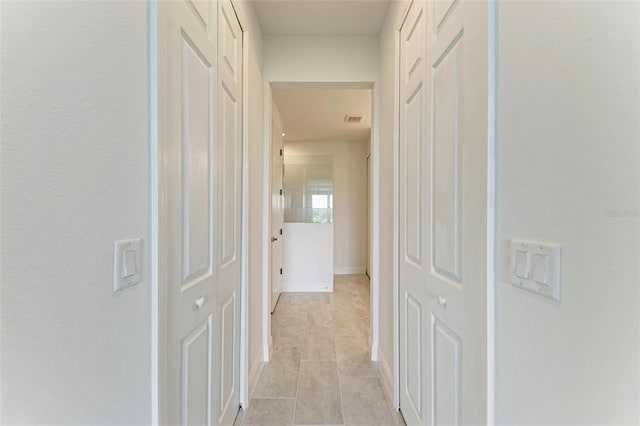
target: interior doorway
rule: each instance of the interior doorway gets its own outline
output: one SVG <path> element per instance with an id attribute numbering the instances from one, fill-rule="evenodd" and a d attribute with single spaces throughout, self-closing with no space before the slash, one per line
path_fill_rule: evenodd
<path id="1" fill-rule="evenodd" d="M 371 350 L 377 331 L 373 327 L 377 310 L 374 303 L 375 287 L 372 258 L 374 242 L 372 216 L 373 195 L 372 168 L 373 84 L 274 83 L 269 86 L 269 110 L 267 116 L 272 154 L 265 175 L 270 177 L 270 224 L 276 223 L 272 215 L 280 214 L 274 206 L 281 202 L 283 213 L 283 228 L 272 228 L 269 237 L 269 292 L 272 306 L 276 298 L 273 289 L 279 287 L 283 293 L 333 292 L 334 276 L 364 276 L 372 289 L 368 301 L 368 356 L 376 360 L 378 350 Z M 275 154 L 282 137 L 283 185 L 280 191 L 273 183 L 277 176 L 275 169 L 280 167 Z M 270 315 L 265 320 L 268 324 L 270 348 L 274 344 Z"/>

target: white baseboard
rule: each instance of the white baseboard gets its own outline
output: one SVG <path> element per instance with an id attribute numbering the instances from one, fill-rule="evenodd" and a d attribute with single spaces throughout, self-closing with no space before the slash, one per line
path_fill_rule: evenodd
<path id="1" fill-rule="evenodd" d="M 381 380 L 383 388 L 389 400 L 393 402 L 394 401 L 393 382 L 393 375 L 392 370 L 382 352 L 378 351 L 379 366 L 381 374 Z"/>
<path id="2" fill-rule="evenodd" d="M 249 377 L 249 400 L 247 406 L 249 405 L 254 393 L 258 383 L 262 370 L 264 366 L 263 357 L 263 348 L 260 348 L 256 357 L 253 361 L 250 368 Z"/>
<path id="3" fill-rule="evenodd" d="M 283 282 L 283 292 L 333 292 L 333 281 L 329 282 Z"/>
<path id="4" fill-rule="evenodd" d="M 334 267 L 334 275 L 364 275 L 366 272 L 366 266 L 358 266 L 354 267 L 352 266 L 348 266 L 346 267 Z"/>
<path id="5" fill-rule="evenodd" d="M 377 344 L 373 344 L 372 342 L 372 338 L 370 336 L 369 338 L 369 345 L 371 348 L 371 361 L 375 362 L 379 361 L 379 353 Z"/>

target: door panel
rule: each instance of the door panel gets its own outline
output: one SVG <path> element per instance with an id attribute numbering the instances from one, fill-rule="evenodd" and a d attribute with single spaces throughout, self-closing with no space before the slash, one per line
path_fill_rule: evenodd
<path id="1" fill-rule="evenodd" d="M 431 77 L 428 81 L 427 92 L 429 96 L 427 122 L 431 153 L 429 189 L 433 214 L 429 242 L 431 268 L 427 277 L 428 289 L 427 308 L 433 324 L 431 342 L 432 371 L 429 375 L 433 392 L 429 403 L 434 424 L 486 424 L 487 354 L 486 270 L 487 258 L 487 198 L 488 48 L 487 3 L 454 1 L 446 3 L 435 1 L 429 4 L 437 24 L 427 30 L 427 58 Z"/>
<path id="2" fill-rule="evenodd" d="M 209 136 L 212 131 L 209 118 L 213 112 L 210 107 L 214 81 L 212 67 L 203 54 L 183 33 L 183 72 L 182 91 L 184 95 L 183 102 L 183 170 L 183 254 L 183 285 L 188 286 L 211 275 L 211 231 L 212 219 L 210 206 L 212 201 L 211 180 L 211 141 Z"/>
<path id="3" fill-rule="evenodd" d="M 212 17 L 212 10 L 215 6 L 215 2 L 207 0 L 187 0 L 188 4 L 192 9 L 195 15 L 201 24 L 204 30 L 210 33 Z"/>
<path id="4" fill-rule="evenodd" d="M 428 390 L 426 377 L 428 361 L 426 322 L 426 290 L 425 283 L 427 262 L 424 256 L 427 218 L 426 199 L 426 168 L 425 131 L 426 110 L 425 81 L 426 15 L 424 2 L 417 1 L 412 4 L 400 33 L 401 40 L 400 65 L 400 123 L 399 152 L 400 158 L 399 219 L 400 239 L 399 243 L 400 311 L 400 403 L 402 412 L 408 425 L 425 424 Z"/>
<path id="5" fill-rule="evenodd" d="M 405 206 L 406 228 L 405 232 L 406 240 L 406 258 L 418 267 L 422 266 L 422 224 L 424 212 L 423 207 L 423 164 L 422 158 L 424 100 L 422 94 L 423 86 L 421 82 L 408 99 L 405 107 L 407 120 L 405 154 L 404 163 L 406 167 L 405 172 L 405 181 L 406 189 Z"/>
<path id="6" fill-rule="evenodd" d="M 218 115 L 219 119 L 217 149 L 217 179 L 218 199 L 217 213 L 220 218 L 216 244 L 220 253 L 217 280 L 218 317 L 214 352 L 218 361 L 219 369 L 216 406 L 218 407 L 216 420 L 218 424 L 227 425 L 233 424 L 239 405 L 239 363 L 240 335 L 239 331 L 240 315 L 239 298 L 241 275 L 240 245 L 241 241 L 241 180 L 242 138 L 242 32 L 230 0 L 218 0 L 219 57 L 218 90 Z"/>
<path id="7" fill-rule="evenodd" d="M 231 4 L 229 1 L 221 1 L 220 6 L 221 7 L 220 28 L 221 67 L 225 67 L 225 73 L 230 82 L 239 83 L 240 81 L 239 75 L 241 71 L 241 61 L 239 55 L 239 51 L 241 47 L 241 31 L 236 17 Z"/>
<path id="8" fill-rule="evenodd" d="M 182 346 L 182 395 L 181 399 L 183 408 L 182 425 L 199 425 L 210 424 L 211 414 L 211 363 L 211 326 L 212 319 L 210 315 L 206 321 L 194 329 L 184 340 Z"/>
<path id="9" fill-rule="evenodd" d="M 221 311 L 221 316 L 222 320 L 221 327 L 222 335 L 220 340 L 221 346 L 221 355 L 220 368 L 221 374 L 220 391 L 220 401 L 221 413 L 220 420 L 221 424 L 225 413 L 228 411 L 233 401 L 236 390 L 235 372 L 237 368 L 237 363 L 235 357 L 236 348 L 235 347 L 235 338 L 237 325 L 235 311 L 236 301 L 235 292 L 222 304 Z"/>
<path id="10" fill-rule="evenodd" d="M 406 301 L 400 308 L 401 409 L 408 424 L 458 425 L 486 423 L 486 352 L 487 172 L 487 2 L 430 1 L 414 1 L 401 29 L 400 74 L 400 99 L 403 104 L 400 110 L 400 282 L 401 299 Z M 414 34 L 423 34 L 424 47 L 414 40 Z M 418 92 L 424 99 L 424 103 L 415 102 Z M 420 318 L 413 312 L 421 309 Z"/>
<path id="11" fill-rule="evenodd" d="M 216 315 L 216 270 L 213 262 L 215 217 L 213 205 L 215 197 L 213 181 L 215 140 L 216 46 L 215 32 L 207 31 L 197 10 L 183 2 L 164 2 L 159 5 L 158 16 L 162 37 L 160 53 L 163 57 L 161 77 L 165 83 L 160 92 L 160 113 L 165 117 L 161 131 L 162 178 L 165 182 L 164 202 L 161 206 L 166 225 L 160 247 L 163 251 L 166 307 L 166 416 L 168 424 L 209 424 L 215 410 L 213 385 L 214 381 L 213 320 Z M 203 11 L 213 6 L 201 5 Z"/>
<path id="12" fill-rule="evenodd" d="M 461 417 L 461 346 L 462 346 L 460 337 L 450 330 L 441 322 L 432 316 L 432 345 L 433 355 L 430 375 L 433 379 L 433 395 L 437 396 L 434 401 L 432 424 L 437 425 L 459 425 Z"/>
<path id="13" fill-rule="evenodd" d="M 221 225 L 222 239 L 221 264 L 225 265 L 234 261 L 236 253 L 236 235 L 237 229 L 236 198 L 237 187 L 236 170 L 238 157 L 237 152 L 239 148 L 237 144 L 238 137 L 236 124 L 239 114 L 237 101 L 223 81 L 221 88 L 221 145 L 222 149 L 220 166 L 222 170 L 222 180 L 220 188 L 221 192 L 221 215 L 222 221 Z"/>
<path id="14" fill-rule="evenodd" d="M 432 227 L 433 243 L 432 252 L 434 269 L 438 273 L 460 283 L 462 279 L 460 269 L 460 201 L 459 137 L 460 127 L 459 106 L 460 84 L 458 70 L 462 40 L 458 39 L 455 43 L 433 67 L 432 90 L 433 101 L 432 106 L 433 128 L 432 138 L 433 168 L 432 190 L 433 220 Z"/>
<path id="15" fill-rule="evenodd" d="M 433 22 L 436 33 L 444 23 L 450 13 L 455 5 L 459 0 L 438 0 L 433 2 L 433 15 L 434 19 Z"/>
<path id="16" fill-rule="evenodd" d="M 421 303 L 406 293 L 405 296 L 406 351 L 405 353 L 404 364 L 413 368 L 405 370 L 404 382 L 406 383 L 406 394 L 411 410 L 415 413 L 418 418 L 422 418 L 424 406 L 423 401 L 424 384 L 421 379 L 424 366 L 424 360 L 423 345 L 421 344 L 423 333 L 422 326 L 423 308 Z"/>

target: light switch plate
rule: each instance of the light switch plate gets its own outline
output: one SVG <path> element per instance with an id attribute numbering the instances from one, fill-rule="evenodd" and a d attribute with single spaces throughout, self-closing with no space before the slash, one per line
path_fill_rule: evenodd
<path id="1" fill-rule="evenodd" d="M 116 241 L 114 244 L 114 268 L 113 291 L 119 291 L 137 284 L 142 281 L 142 239 Z"/>
<path id="2" fill-rule="evenodd" d="M 515 286 L 552 299 L 559 301 L 561 300 L 561 245 L 550 243 L 519 240 L 510 240 L 510 275 L 511 283 Z M 522 263 L 526 258 L 526 266 Z"/>

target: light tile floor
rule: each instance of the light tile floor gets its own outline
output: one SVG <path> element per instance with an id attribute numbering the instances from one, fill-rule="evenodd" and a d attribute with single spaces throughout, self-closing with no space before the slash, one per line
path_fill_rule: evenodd
<path id="1" fill-rule="evenodd" d="M 265 364 L 248 410 L 240 414 L 235 424 L 244 426 L 257 425 L 389 425 L 393 426 L 404 425 L 401 415 L 393 409 L 384 392 L 377 364 L 370 361 L 369 348 L 369 280 L 366 276 L 354 275 L 334 276 L 334 293 L 283 293 L 272 317 L 272 333 L 274 344 L 270 362 Z"/>

